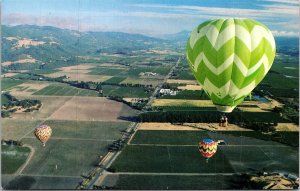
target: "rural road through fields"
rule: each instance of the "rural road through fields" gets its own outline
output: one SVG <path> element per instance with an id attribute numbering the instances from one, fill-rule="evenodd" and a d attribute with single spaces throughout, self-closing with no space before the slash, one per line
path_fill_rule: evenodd
<path id="1" fill-rule="evenodd" d="M 155 89 L 153 93 L 150 97 L 148 103 L 147 102 L 146 106 L 151 106 L 151 105 L 153 102 L 155 98 L 155 97 L 160 89 L 161 89 L 162 85 L 168 80 L 171 75 L 173 71 L 179 64 L 181 60 L 181 57 L 179 57 L 178 61 L 176 63 L 171 69 L 170 71 L 161 82 L 161 83 L 158 84 Z"/>
<path id="2" fill-rule="evenodd" d="M 102 182 L 104 177 L 107 172 L 105 169 L 109 168 L 110 166 L 115 160 L 118 156 L 120 153 L 121 155 L 122 149 L 121 151 L 115 152 L 108 152 L 106 156 L 102 159 L 98 165 L 101 166 L 99 165 L 103 166 L 98 168 L 102 168 L 101 169 L 94 178 L 90 181 L 88 185 L 85 189 L 93 189 L 93 185 L 97 182 L 97 183 L 100 182 L 100 183 Z M 128 127 L 126 130 L 127 133 L 134 131 L 135 134 L 137 127 L 138 123 L 136 122 L 132 122 Z M 122 138 L 126 138 L 126 134 L 125 136 L 124 134 Z M 132 134 L 130 138 L 134 135 Z"/>
<path id="3" fill-rule="evenodd" d="M 30 153 L 26 160 L 26 162 L 13 174 L 18 175 L 22 174 L 23 171 L 26 167 L 30 161 L 33 156 L 35 152 L 35 150 L 32 146 L 28 145 L 26 145 L 26 144 L 22 146 L 30 148 Z"/>
<path id="4" fill-rule="evenodd" d="M 97 185 L 101 185 L 102 181 L 104 180 L 104 178 L 107 173 L 107 172 L 105 169 L 109 168 L 110 166 L 122 151 L 123 150 L 116 152 L 115 152 L 107 158 L 106 157 L 105 164 L 101 163 L 98 164 L 103 166 L 101 171 L 97 174 L 95 178 L 93 178 L 86 188 L 87 189 L 92 189 L 94 184 L 97 183 Z M 161 82 L 161 83 L 157 85 L 153 93 L 150 97 L 148 102 L 146 105 L 146 106 L 150 106 L 153 102 L 159 90 L 160 90 L 162 86 L 167 80 L 171 75 L 173 71 L 179 64 L 181 60 L 181 58 L 180 56 L 178 60 L 176 63 L 170 70 L 170 71 Z M 132 132 L 133 132 L 130 136 L 128 141 L 127 144 L 129 143 L 136 132 L 137 127 L 139 123 L 137 122 L 133 122 L 126 130 L 127 133 Z"/>

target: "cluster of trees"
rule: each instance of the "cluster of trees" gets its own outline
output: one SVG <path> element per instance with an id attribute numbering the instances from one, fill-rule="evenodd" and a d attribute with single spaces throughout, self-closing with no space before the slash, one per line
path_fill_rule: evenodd
<path id="1" fill-rule="evenodd" d="M 219 121 L 221 116 L 218 111 L 200 111 L 182 110 L 172 111 L 152 111 L 141 113 L 139 116 L 139 120 L 142 122 L 160 122 L 183 123 L 193 123 L 202 122 L 211 123 L 215 123 Z M 276 126 L 278 121 L 282 121 L 285 119 L 280 118 L 280 116 L 274 113 L 268 112 L 265 113 L 263 117 L 261 113 L 249 112 L 233 112 L 227 115 L 229 122 L 240 125 L 247 128 L 264 131 L 272 131 L 274 126 Z"/>
<path id="2" fill-rule="evenodd" d="M 1 116 L 4 118 L 5 117 L 9 117 L 11 113 L 15 112 L 20 108 L 27 109 L 23 112 L 30 112 L 34 110 L 38 110 L 41 106 L 42 104 L 40 100 L 33 100 L 27 99 L 23 100 L 19 100 L 13 96 L 8 93 L 5 93 L 5 94 L 1 96 L 6 96 L 8 99 L 8 103 L 4 104 L 2 104 Z"/>
<path id="3" fill-rule="evenodd" d="M 1 143 L 1 145 L 12 145 L 19 146 L 23 146 L 23 142 L 18 140 L 3 140 L 2 138 Z"/>
<path id="4" fill-rule="evenodd" d="M 273 111 L 280 114 L 282 117 L 291 121 L 296 124 L 299 124 L 299 106 L 297 105 L 290 104 L 286 104 L 282 107 L 275 107 Z"/>
<path id="5" fill-rule="evenodd" d="M 123 99 L 123 97 L 119 96 L 109 96 L 108 98 L 115 101 L 121 102 L 133 108 L 133 109 L 142 110 L 147 103 L 148 103 L 148 99 L 139 99 L 138 101 L 134 102 L 129 102 Z"/>

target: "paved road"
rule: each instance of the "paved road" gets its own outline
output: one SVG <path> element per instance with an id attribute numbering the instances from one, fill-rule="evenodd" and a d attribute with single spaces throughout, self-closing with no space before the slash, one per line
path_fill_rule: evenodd
<path id="1" fill-rule="evenodd" d="M 122 150 L 121 151 L 115 152 L 105 160 L 108 161 L 106 164 L 100 164 L 103 166 L 102 169 L 96 176 L 89 184 L 86 189 L 92 189 L 94 184 L 97 183 L 97 185 L 101 185 L 102 181 L 103 181 L 106 174 L 108 173 L 105 169 L 109 168 L 111 164 L 115 161 L 119 154 L 121 154 Z M 150 97 L 148 102 L 146 105 L 146 106 L 150 106 L 153 102 L 155 98 L 156 95 L 161 88 L 164 83 L 169 79 L 173 71 L 179 64 L 181 60 L 181 58 L 180 56 L 178 60 L 176 63 L 171 69 L 170 71 L 161 82 L 161 83 L 157 85 L 153 93 Z M 128 143 L 130 142 L 136 131 L 138 124 L 137 122 L 133 122 L 126 130 L 128 133 L 133 131 L 133 134 L 131 135 L 129 140 Z"/>
<path id="2" fill-rule="evenodd" d="M 103 166 L 99 172 L 95 177 L 89 184 L 86 189 L 93 189 L 93 185 L 97 182 L 97 184 L 101 183 L 103 180 L 103 175 L 105 175 L 107 171 L 105 169 L 109 168 L 110 166 L 115 160 L 118 156 L 120 153 L 121 155 L 122 149 L 121 151 L 115 152 L 110 152 L 105 156 L 107 156 L 106 159 L 100 162 L 100 163 L 98 164 Z M 136 129 L 138 124 L 137 122 L 132 122 L 125 131 L 128 132 L 134 131 L 134 133 Z"/>
<path id="3" fill-rule="evenodd" d="M 149 99 L 148 104 L 147 102 L 146 106 L 150 106 L 153 102 L 155 98 L 155 97 L 160 89 L 161 89 L 163 84 L 169 79 L 171 75 L 174 70 L 179 64 L 181 60 L 181 57 L 179 57 L 178 61 L 176 63 L 171 69 L 170 71 L 161 82 L 161 83 L 158 84 L 155 89 L 153 93 Z"/>

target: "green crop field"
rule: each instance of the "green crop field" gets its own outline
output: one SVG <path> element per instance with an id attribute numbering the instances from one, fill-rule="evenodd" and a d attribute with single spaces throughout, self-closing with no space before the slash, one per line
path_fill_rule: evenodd
<path id="1" fill-rule="evenodd" d="M 56 189 L 60 190 L 67 189 L 75 189 L 76 187 L 77 186 L 71 187 L 69 186 L 72 185 L 76 185 L 81 181 L 81 177 L 52 177 L 46 176 L 48 177 L 42 176 L 27 176 L 21 175 L 5 185 L 4 188 L 8 190 L 25 190 L 32 189 L 41 190 L 45 189 L 50 190 Z"/>
<path id="2" fill-rule="evenodd" d="M 14 146 L 6 145 L 1 145 L 1 167 L 2 165 L 1 172 L 3 174 L 11 174 L 17 171 L 26 160 L 30 152 L 30 149 L 27 147 Z"/>
<path id="3" fill-rule="evenodd" d="M 1 90 L 6 90 L 12 87 L 16 86 L 25 82 L 27 81 L 25 80 L 21 80 L 6 78 L 2 78 L 1 81 Z"/>
<path id="4" fill-rule="evenodd" d="M 110 122 L 88 121 L 65 121 L 50 120 L 42 122 L 52 127 L 52 135 L 44 148 L 42 145 L 33 135 L 33 130 L 36 125 L 32 124 L 30 129 L 23 130 L 23 135 L 26 136 L 20 140 L 25 144 L 34 147 L 35 152 L 32 158 L 22 173 L 22 175 L 7 183 L 6 188 L 14 188 L 19 185 L 18 189 L 22 188 L 35 189 L 45 188 L 50 189 L 75 189 L 82 178 L 79 176 L 86 174 L 95 167 L 95 166 L 100 160 L 99 156 L 104 156 L 107 151 L 107 146 L 115 140 L 121 138 L 120 132 L 128 127 L 129 122 Z M 7 161 L 2 160 L 2 166 L 7 166 Z M 49 176 L 51 180 L 47 181 L 42 177 Z M 6 126 L 10 121 L 6 120 L 5 122 Z M 18 125 L 21 132 L 22 125 Z M 26 179 L 28 179 L 27 183 L 23 184 Z M 66 177 L 59 177 L 61 176 L 68 176 Z"/>
<path id="5" fill-rule="evenodd" d="M 35 95 L 40 95 L 59 96 L 89 96 L 96 97 L 98 96 L 98 92 L 96 91 L 86 89 L 82 89 L 66 85 L 54 84 L 55 85 L 50 85 L 32 94 Z"/>
<path id="6" fill-rule="evenodd" d="M 2 106 L 3 104 L 7 104 L 10 100 L 5 94 L 1 94 L 1 102 Z"/>
<path id="7" fill-rule="evenodd" d="M 232 189 L 234 185 L 238 189 L 242 189 L 242 187 L 237 185 L 234 183 L 235 177 L 222 175 L 216 175 L 212 177 L 205 175 L 192 175 L 190 176 L 172 175 L 118 175 L 118 180 L 114 188 L 118 190 L 143 190 L 146 188 L 150 190 L 187 190 L 185 189 L 194 190 L 217 190 Z M 108 175 L 108 178 L 112 177 L 115 175 Z"/>
<path id="8" fill-rule="evenodd" d="M 218 131 L 217 133 L 198 131 L 166 131 L 160 130 L 162 131 L 156 130 L 141 130 L 136 133 L 134 137 L 131 141 L 131 144 L 162 144 L 175 145 L 180 143 L 180 145 L 191 145 L 195 144 L 200 140 L 207 137 L 211 137 L 215 139 L 222 139 L 223 136 L 230 136 L 232 143 L 237 144 L 243 144 L 237 141 L 241 136 L 246 138 L 242 140 L 244 144 L 247 140 L 247 145 L 254 145 L 262 141 L 266 144 L 271 144 L 275 141 L 280 143 L 284 143 L 291 146 L 295 147 L 299 147 L 299 136 L 298 132 L 278 132 L 272 136 L 270 135 L 263 134 L 259 132 L 253 131 Z"/>
<path id="9" fill-rule="evenodd" d="M 58 139 L 52 138 L 46 143 L 46 147 L 43 147 L 41 143 L 37 139 L 33 138 L 26 138 L 22 139 L 23 142 L 30 145 L 35 149 L 35 153 L 29 164 L 26 167 L 23 172 L 24 175 L 28 175 L 32 174 L 37 175 L 51 175 L 53 176 L 58 175 L 79 176 L 84 173 L 88 173 L 99 161 L 99 155 L 104 155 L 106 151 L 106 146 L 111 142 L 103 140 L 74 139 L 68 139 L 63 137 Z"/>
<path id="10" fill-rule="evenodd" d="M 104 85 L 102 86 L 103 90 L 103 95 L 106 96 L 111 96 L 128 97 L 132 97 L 137 98 L 135 97 L 144 98 L 149 97 L 151 94 L 151 92 L 146 92 L 144 88 L 138 87 L 132 87 L 116 86 L 108 85 Z"/>
<path id="11" fill-rule="evenodd" d="M 39 69 L 41 70 L 36 70 L 32 71 L 33 74 L 37 74 L 41 75 L 45 74 L 49 74 L 61 71 L 57 69 Z"/>
<path id="12" fill-rule="evenodd" d="M 110 168 L 114 173 L 107 177 L 105 182 L 109 183 L 109 179 L 116 180 L 115 176 L 118 175 L 117 183 L 113 186 L 116 189 L 216 189 L 223 189 L 242 188 L 240 183 L 235 184 L 234 180 L 238 181 L 237 177 L 233 174 L 249 172 L 249 168 L 259 171 L 263 170 L 268 172 L 283 171 L 297 174 L 299 166 L 298 146 L 293 147 L 276 142 L 271 139 L 266 138 L 261 134 L 257 136 L 258 132 L 246 131 L 241 132 L 235 131 L 231 132 L 225 131 L 221 132 L 187 131 L 139 130 L 129 144 L 125 148 Z M 219 145 L 216 154 L 206 163 L 197 148 L 198 142 L 205 138 L 210 138 L 214 140 L 224 140 L 227 145 Z M 298 142 L 299 137 L 298 132 L 291 133 L 287 135 L 291 141 Z"/>
<path id="13" fill-rule="evenodd" d="M 44 123 L 48 125 L 53 129 L 52 136 L 54 138 L 58 138 L 62 137 L 67 138 L 74 138 L 102 140 L 112 140 L 119 136 L 120 135 L 120 131 L 126 129 L 129 124 L 128 122 L 107 122 L 79 121 L 67 121 L 61 120 L 63 121 L 55 120 L 48 120 Z M 30 137 L 32 137 L 33 138 L 32 134 Z"/>
<path id="14" fill-rule="evenodd" d="M 110 76 L 119 75 L 127 73 L 127 69 L 114 68 L 102 67 L 95 67 L 95 69 L 94 67 L 90 73 L 89 71 L 89 74 L 98 75 L 105 75 Z"/>
<path id="15" fill-rule="evenodd" d="M 122 82 L 122 81 L 126 79 L 126 77 L 120 77 L 117 76 L 113 77 L 103 82 L 105 83 L 118 84 Z"/>
<path id="16" fill-rule="evenodd" d="M 299 78 L 288 78 L 283 75 L 284 74 L 272 73 L 268 73 L 261 83 L 261 85 L 268 85 L 275 88 L 298 88 L 299 86 Z"/>
<path id="17" fill-rule="evenodd" d="M 195 78 L 192 73 L 189 69 L 185 69 L 187 70 L 182 70 L 178 72 L 177 77 L 177 79 L 186 80 L 195 80 Z"/>
<path id="18" fill-rule="evenodd" d="M 208 166 L 205 160 L 199 153 L 197 145 L 198 142 L 192 146 L 160 146 L 129 145 L 127 146 L 118 158 L 113 164 L 111 168 L 118 172 L 158 172 L 181 173 L 197 173 L 199 172 L 204 173 L 215 172 L 230 173 L 235 172 L 224 155 L 222 151 L 218 151 L 218 155 L 210 159 Z"/>

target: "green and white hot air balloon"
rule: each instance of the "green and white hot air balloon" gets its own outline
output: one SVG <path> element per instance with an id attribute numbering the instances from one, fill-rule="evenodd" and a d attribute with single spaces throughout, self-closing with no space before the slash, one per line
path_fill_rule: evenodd
<path id="1" fill-rule="evenodd" d="M 274 38 L 270 30 L 262 24 L 254 20 L 248 19 L 218 19 L 204 22 L 193 30 L 187 43 L 187 59 L 191 69 L 196 79 L 210 98 L 219 111 L 224 112 L 231 112 L 237 105 L 241 103 L 262 80 L 270 69 L 274 59 L 276 50 Z"/>

